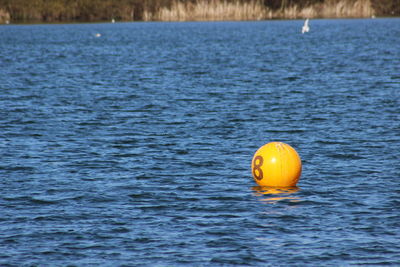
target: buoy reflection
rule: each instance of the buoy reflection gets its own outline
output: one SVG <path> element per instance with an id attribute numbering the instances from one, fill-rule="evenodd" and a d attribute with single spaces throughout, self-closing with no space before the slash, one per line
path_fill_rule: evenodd
<path id="1" fill-rule="evenodd" d="M 259 186 L 255 186 L 251 188 L 254 192 L 255 196 L 263 198 L 259 199 L 263 202 L 270 203 L 275 203 L 282 200 L 287 200 L 295 202 L 300 200 L 298 199 L 300 198 L 293 196 L 290 195 L 297 192 L 300 190 L 299 187 L 271 187 Z"/>

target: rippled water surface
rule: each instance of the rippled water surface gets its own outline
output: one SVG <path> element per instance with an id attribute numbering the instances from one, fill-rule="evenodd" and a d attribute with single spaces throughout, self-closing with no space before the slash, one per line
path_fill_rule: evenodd
<path id="1" fill-rule="evenodd" d="M 215 266 L 225 265 L 278 266 L 400 265 L 400 19 L 371 19 L 366 20 L 311 20 L 309 34 L 300 34 L 302 21 L 177 23 L 135 23 L 60 25 L 12 25 L 0 27 L 0 265 L 81 266 Z M 255 187 L 250 168 L 251 159 L 258 148 L 269 141 L 281 141 L 292 145 L 302 158 L 303 172 L 297 189 L 283 190 Z"/>

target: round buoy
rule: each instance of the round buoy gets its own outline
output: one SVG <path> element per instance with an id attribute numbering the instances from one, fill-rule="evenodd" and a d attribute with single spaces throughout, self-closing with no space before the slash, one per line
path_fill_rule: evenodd
<path id="1" fill-rule="evenodd" d="M 289 145 L 281 142 L 272 142 L 263 146 L 256 151 L 251 164 L 253 177 L 257 184 L 261 186 L 282 187 L 289 187 L 296 186 L 301 174 L 302 167 L 301 160 L 295 149 Z"/>

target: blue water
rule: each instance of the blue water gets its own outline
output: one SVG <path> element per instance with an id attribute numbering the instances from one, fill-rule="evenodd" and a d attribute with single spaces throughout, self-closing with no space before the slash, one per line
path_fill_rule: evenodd
<path id="1" fill-rule="evenodd" d="M 302 21 L 79 24 L 65 25 L 9 25 L 0 27 L 0 266 L 237 266 L 305 266 L 400 265 L 400 19 L 352 20 L 311 20 L 309 33 L 301 35 Z M 277 190 L 256 187 L 249 168 L 254 153 L 260 146 L 272 141 L 282 141 L 294 147 L 302 158 L 303 172 L 296 190 Z"/>

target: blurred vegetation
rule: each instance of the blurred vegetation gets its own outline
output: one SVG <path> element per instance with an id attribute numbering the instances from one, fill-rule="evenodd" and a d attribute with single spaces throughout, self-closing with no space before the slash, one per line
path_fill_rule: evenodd
<path id="1" fill-rule="evenodd" d="M 371 13 L 377 16 L 400 16 L 400 0 L 0 0 L 0 24 L 8 21 L 15 22 L 54 22 L 77 21 L 85 22 L 102 21 L 109 21 L 113 18 L 117 21 L 178 20 L 214 20 L 231 19 L 236 20 L 249 19 L 298 18 L 307 16 L 316 17 L 364 17 Z M 365 11 L 358 12 L 361 8 Z"/>

